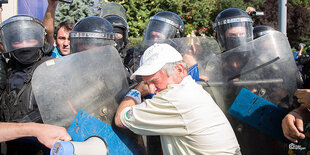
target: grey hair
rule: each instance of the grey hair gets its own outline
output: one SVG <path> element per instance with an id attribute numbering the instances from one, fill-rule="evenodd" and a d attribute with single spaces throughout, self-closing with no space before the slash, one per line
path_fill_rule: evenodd
<path id="1" fill-rule="evenodd" d="M 183 69 L 188 70 L 188 67 L 186 63 L 182 60 L 180 61 L 174 62 L 165 64 L 162 68 L 161 70 L 164 71 L 166 71 L 169 77 L 170 76 L 174 74 L 175 67 L 179 64 L 180 64 L 185 68 Z"/>

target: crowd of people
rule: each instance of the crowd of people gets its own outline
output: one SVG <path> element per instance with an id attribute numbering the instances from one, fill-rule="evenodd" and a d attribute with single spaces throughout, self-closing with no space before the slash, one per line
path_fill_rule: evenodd
<path id="1" fill-rule="evenodd" d="M 107 3 L 102 9 L 101 16 L 92 16 L 83 18 L 76 23 L 64 21 L 55 27 L 55 12 L 59 1 L 48 0 L 48 7 L 42 22 L 34 17 L 27 15 L 16 15 L 2 22 L 0 27 L 1 41 L 0 89 L 1 93 L 0 112 L 0 141 L 7 141 L 7 154 L 36 154 L 40 151 L 47 151 L 56 142 L 60 140 L 68 141 L 72 139 L 64 128 L 43 123 L 37 103 L 32 88 L 32 75 L 39 65 L 51 59 L 59 59 L 81 52 L 99 47 L 111 46 L 117 51 L 132 89 L 124 97 L 115 113 L 114 122 L 117 127 L 128 129 L 137 134 L 147 136 L 147 154 L 283 154 L 288 153 L 288 144 L 273 137 L 237 118 L 227 113 L 242 87 L 248 89 L 253 93 L 271 102 L 278 107 L 288 112 L 281 122 L 283 135 L 290 141 L 295 143 L 306 138 L 304 131 L 304 124 L 309 123 L 310 93 L 307 76 L 299 76 L 296 64 L 292 66 L 279 63 L 278 59 L 282 59 L 287 62 L 295 61 L 292 54 L 280 53 L 268 62 L 268 56 L 273 54 L 266 51 L 256 51 L 252 49 L 268 48 L 272 49 L 275 45 L 265 36 L 272 35 L 277 36 L 277 31 L 271 27 L 263 25 L 253 27 L 253 22 L 250 16 L 243 10 L 236 8 L 226 9 L 219 13 L 213 25 L 216 34 L 217 44 L 223 52 L 208 55 L 208 65 L 203 67 L 197 59 L 197 51 L 205 49 L 198 42 L 189 44 L 189 49 L 181 47 L 175 39 L 185 38 L 185 26 L 179 15 L 169 11 L 161 11 L 151 17 L 144 32 L 141 47 L 129 47 L 128 33 L 129 28 L 125 10 L 119 3 Z M 252 85 L 241 85 L 249 80 L 258 80 L 268 81 L 271 77 L 282 78 L 287 73 L 294 74 L 283 78 L 281 84 L 272 82 L 267 86 L 258 82 L 248 82 Z M 222 82 L 221 88 L 217 88 L 207 91 L 199 82 L 213 82 L 214 80 Z M 296 61 L 301 55 L 301 50 L 294 55 Z M 306 68 L 308 61 L 299 71 L 308 72 Z M 25 140 L 21 137 L 36 137 Z M 216 61 L 217 66 L 209 65 Z M 280 74 L 273 77 L 269 74 Z M 190 53 L 181 53 L 185 50 Z M 297 102 L 293 101 L 294 95 Z M 257 48 L 257 45 L 265 46 Z"/>

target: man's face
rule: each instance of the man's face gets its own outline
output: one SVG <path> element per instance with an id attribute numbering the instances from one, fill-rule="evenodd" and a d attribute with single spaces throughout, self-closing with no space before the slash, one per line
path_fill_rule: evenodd
<path id="1" fill-rule="evenodd" d="M 161 70 L 152 75 L 146 76 L 142 76 L 143 81 L 145 81 L 148 86 L 150 93 L 156 94 L 157 93 L 163 90 L 167 89 L 168 85 L 172 84 L 176 84 L 180 83 L 187 74 L 187 72 L 185 76 L 184 72 L 184 68 L 183 67 L 179 68 L 181 66 L 179 66 L 175 68 L 174 72 L 170 77 L 168 74 L 165 70 Z"/>
<path id="2" fill-rule="evenodd" d="M 119 33 L 115 33 L 116 35 L 116 39 L 122 39 L 123 38 L 123 34 Z"/>
<path id="3" fill-rule="evenodd" d="M 239 37 L 246 37 L 246 28 L 244 27 L 239 26 L 237 27 L 233 27 L 229 29 L 225 32 L 225 36 L 228 37 L 236 37 L 234 38 Z"/>
<path id="4" fill-rule="evenodd" d="M 56 42 L 57 46 L 60 50 L 63 55 L 67 55 L 70 54 L 70 46 L 69 33 L 72 32 L 67 30 L 63 27 L 62 27 L 58 30 L 57 35 Z"/>
<path id="5" fill-rule="evenodd" d="M 153 31 L 151 33 L 151 40 L 154 40 L 152 41 L 157 42 L 161 40 L 165 40 L 166 38 L 166 36 L 159 32 Z"/>
<path id="6" fill-rule="evenodd" d="M 157 93 L 167 88 L 168 84 L 168 80 L 169 78 L 167 72 L 163 71 L 158 71 L 158 72 L 152 75 L 148 76 L 142 76 L 143 82 L 144 80 L 147 84 L 149 88 L 150 93 L 156 94 Z"/>
<path id="7" fill-rule="evenodd" d="M 37 45 L 39 43 L 38 40 L 32 39 L 28 40 L 18 41 L 12 43 L 12 47 L 17 48 L 29 47 L 33 47 Z"/>

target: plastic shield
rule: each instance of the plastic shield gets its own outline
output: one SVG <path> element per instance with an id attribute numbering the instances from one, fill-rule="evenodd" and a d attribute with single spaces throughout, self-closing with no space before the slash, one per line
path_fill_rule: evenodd
<path id="1" fill-rule="evenodd" d="M 101 17 L 114 16 L 118 16 L 122 18 L 126 21 L 127 21 L 126 12 L 126 11 L 122 5 L 118 3 L 114 2 L 109 2 L 105 4 L 101 9 L 102 10 L 100 15 Z"/>
<path id="2" fill-rule="evenodd" d="M 60 58 L 48 61 L 40 65 L 35 71 L 32 80 L 32 87 L 44 123 L 67 127 L 70 125 L 76 115 L 78 110 L 82 110 L 94 116 L 100 120 L 110 125 L 119 102 L 128 90 L 128 85 L 125 74 L 124 68 L 121 62 L 120 56 L 115 48 L 111 46 L 104 46 L 77 53 Z"/>
<path id="3" fill-rule="evenodd" d="M 198 65 L 199 70 L 198 74 L 193 75 L 198 76 L 198 80 L 200 78 L 204 80 L 207 80 L 206 73 L 205 69 L 208 62 L 214 55 L 216 55 L 220 54 L 220 50 L 219 46 L 216 41 L 212 38 L 208 37 L 184 37 L 182 38 L 175 38 L 171 39 L 161 40 L 155 42 L 152 40 L 148 40 L 144 42 L 141 43 L 141 45 L 138 45 L 135 52 L 133 52 L 133 56 L 131 61 L 135 62 L 134 65 L 136 69 L 139 65 L 140 59 L 144 51 L 150 46 L 151 46 L 156 43 L 166 43 L 170 45 L 180 52 L 183 57 L 183 59 L 187 64 L 188 68 L 194 68 L 196 64 L 197 67 Z"/>
<path id="4" fill-rule="evenodd" d="M 220 49 L 218 43 L 213 38 L 207 37 L 186 37 L 184 38 L 175 38 L 170 41 L 170 44 L 176 48 L 181 54 L 182 55 L 185 62 L 190 66 L 187 67 L 190 67 L 194 65 L 194 64 L 198 64 L 199 70 L 199 74 L 202 75 L 206 75 L 205 68 L 211 58 L 215 55 L 221 54 L 220 53 Z"/>
<path id="5" fill-rule="evenodd" d="M 293 100 L 293 95 L 297 87 L 297 80 L 296 80 L 298 73 L 294 59 L 291 53 L 291 49 L 288 40 L 282 33 L 275 31 L 252 41 L 246 44 L 212 57 L 201 73 L 202 74 L 208 77 L 208 82 L 204 85 L 212 90 L 212 94 L 217 103 L 226 115 L 230 122 L 235 132 L 243 154 L 287 154 L 286 145 L 282 142 L 249 125 L 242 120 L 236 118 L 229 114 L 228 110 L 231 106 L 242 88 L 244 88 L 270 102 L 283 110 L 290 110 L 296 107 L 297 105 Z M 254 102 L 252 107 L 249 102 L 250 108 L 246 112 L 255 114 L 255 116 L 262 115 L 268 115 L 268 113 L 257 113 L 257 111 L 253 111 L 253 106 L 257 109 L 262 109 L 255 103 L 259 102 Z M 255 125 L 260 126 L 270 125 L 266 127 L 261 128 L 273 128 L 275 124 L 268 122 L 264 124 L 264 121 Z M 260 120 L 248 119 L 254 124 Z M 259 119 L 261 117 L 254 117 Z"/>
<path id="6" fill-rule="evenodd" d="M 250 42 L 246 45 L 227 51 L 219 55 L 215 56 L 209 61 L 207 66 L 203 69 L 202 74 L 208 77 L 209 81 L 208 82 L 209 86 L 215 85 L 227 87 L 230 86 L 234 86 L 243 87 L 257 94 L 271 102 L 287 110 L 291 109 L 293 105 L 293 95 L 297 87 L 297 83 L 296 78 L 298 74 L 296 65 L 292 55 L 289 43 L 286 37 L 281 33 L 276 31 L 263 37 Z M 235 96 L 240 92 L 234 89 L 233 92 L 226 92 Z M 213 87 L 214 92 L 218 92 L 222 87 Z M 221 99 L 225 93 L 224 92 L 220 92 L 222 96 Z M 263 88 L 261 92 L 258 88 Z"/>

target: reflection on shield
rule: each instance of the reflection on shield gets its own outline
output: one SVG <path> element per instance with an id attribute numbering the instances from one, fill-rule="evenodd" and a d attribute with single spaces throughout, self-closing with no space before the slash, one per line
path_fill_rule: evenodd
<path id="1" fill-rule="evenodd" d="M 114 47 L 108 45 L 73 54 L 60 58 L 48 61 L 42 64 L 35 70 L 32 81 L 32 87 L 44 123 L 67 127 L 70 125 L 77 113 L 77 111 L 81 109 L 102 121 L 110 125 L 113 119 L 117 107 L 122 98 L 128 90 L 128 85 L 125 74 L 124 68 L 121 62 L 120 56 Z"/>
<path id="2" fill-rule="evenodd" d="M 296 65 L 292 55 L 290 46 L 286 37 L 281 33 L 276 31 L 251 41 L 246 44 L 212 57 L 206 66 L 200 74 L 208 77 L 208 82 L 203 83 L 203 85 L 211 90 L 214 98 L 229 120 L 235 132 L 243 154 L 283 154 L 287 153 L 287 149 L 286 144 L 260 131 L 229 114 L 228 110 L 231 106 L 242 88 L 246 89 L 270 102 L 283 110 L 290 110 L 296 108 L 298 105 L 293 100 L 293 95 L 297 87 L 297 81 L 296 79 L 298 74 Z M 259 125 L 262 126 L 269 124 L 269 126 L 264 128 L 274 128 L 273 124 L 267 123 Z M 259 120 L 252 119 L 253 124 L 254 123 Z"/>
<path id="3" fill-rule="evenodd" d="M 172 39 L 170 44 L 174 47 L 180 52 L 183 57 L 183 59 L 187 64 L 189 68 L 195 64 L 198 64 L 199 70 L 199 74 L 205 76 L 206 74 L 205 69 L 210 59 L 215 55 L 221 54 L 220 53 L 220 49 L 218 43 L 213 38 L 207 37 L 188 37 L 184 38 L 176 38 Z"/>

